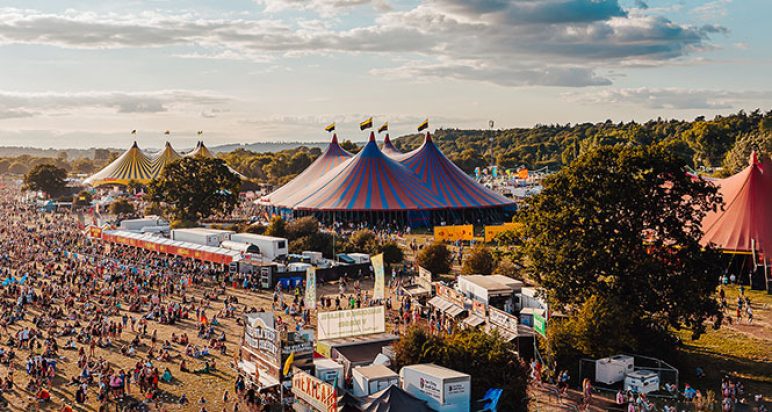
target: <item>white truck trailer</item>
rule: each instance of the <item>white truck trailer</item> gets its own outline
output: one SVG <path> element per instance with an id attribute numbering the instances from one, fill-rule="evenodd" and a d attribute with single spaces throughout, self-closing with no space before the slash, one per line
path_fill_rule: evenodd
<path id="1" fill-rule="evenodd" d="M 403 367 L 400 371 L 400 377 L 402 389 L 414 396 L 427 402 L 429 407 L 438 412 L 469 412 L 471 404 L 471 379 L 469 375 L 433 364 L 418 364 Z"/>
<path id="2" fill-rule="evenodd" d="M 236 233 L 231 235 L 230 240 L 234 242 L 248 243 L 258 247 L 263 258 L 267 260 L 274 260 L 279 257 L 286 256 L 288 253 L 288 239 L 248 233 Z"/>
<path id="3" fill-rule="evenodd" d="M 206 229 L 200 228 L 188 228 L 184 229 L 173 229 L 171 232 L 171 239 L 173 240 L 193 243 L 207 246 L 220 247 L 220 238 L 217 233 L 213 233 Z"/>

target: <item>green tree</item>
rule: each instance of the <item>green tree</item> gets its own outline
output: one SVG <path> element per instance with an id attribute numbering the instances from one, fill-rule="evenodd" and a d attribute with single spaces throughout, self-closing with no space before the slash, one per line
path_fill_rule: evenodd
<path id="1" fill-rule="evenodd" d="M 733 146 L 726 154 L 723 161 L 722 166 L 721 176 L 728 176 L 737 173 L 749 165 L 749 159 L 752 150 L 757 150 L 760 156 L 768 156 L 772 155 L 772 131 L 759 132 L 744 134 L 738 137 Z"/>
<path id="2" fill-rule="evenodd" d="M 379 253 L 383 253 L 384 257 L 384 263 L 388 266 L 401 263 L 404 261 L 404 252 L 400 246 L 396 242 L 392 241 L 388 241 L 379 245 Z"/>
<path id="3" fill-rule="evenodd" d="M 488 388 L 500 388 L 504 390 L 499 405 L 499 411 L 527 411 L 526 397 L 527 377 L 524 365 L 516 354 L 516 349 L 513 344 L 504 340 L 496 333 L 491 334 L 475 329 L 468 328 L 455 331 L 450 335 L 432 335 L 420 327 L 412 327 L 394 344 L 395 360 L 395 371 L 406 365 L 425 363 L 434 363 L 461 372 L 469 374 L 473 383 L 472 388 L 472 399 L 481 399 Z"/>
<path id="4" fill-rule="evenodd" d="M 550 299 L 568 313 L 594 296 L 609 305 L 621 305 L 618 311 L 633 321 L 631 329 L 641 351 L 645 349 L 643 336 L 660 336 L 671 328 L 689 328 L 697 338 L 704 330 L 707 318 L 720 315 L 714 293 L 721 266 L 718 253 L 710 248 L 703 249 L 699 242 L 701 235 L 700 223 L 705 213 L 718 207 L 721 201 L 715 187 L 703 181 L 693 181 L 683 171 L 684 165 L 678 156 L 660 147 L 610 147 L 602 146 L 583 154 L 569 166 L 544 180 L 544 191 L 530 200 L 523 218 L 525 226 L 524 262 L 530 275 L 546 288 Z M 599 346 L 607 345 L 613 334 L 597 336 Z"/>
<path id="5" fill-rule="evenodd" d="M 493 272 L 495 265 L 494 257 L 490 249 L 482 245 L 476 245 L 467 255 L 463 262 L 461 270 L 462 274 L 467 275 L 472 275 L 476 274 L 485 275 L 489 275 Z"/>
<path id="6" fill-rule="evenodd" d="M 36 166 L 24 175 L 23 186 L 23 190 L 41 191 L 52 197 L 56 196 L 64 192 L 66 185 L 65 181 L 67 174 L 65 170 L 50 164 L 41 164 Z"/>
<path id="7" fill-rule="evenodd" d="M 378 240 L 375 232 L 368 229 L 363 229 L 354 232 L 349 238 L 347 243 L 346 250 L 348 252 L 354 252 L 371 254 L 371 255 L 379 253 Z"/>
<path id="8" fill-rule="evenodd" d="M 433 275 L 448 274 L 451 269 L 451 261 L 452 257 L 450 251 L 445 244 L 438 242 L 434 242 L 419 251 L 416 257 L 416 261 L 418 265 L 430 271 Z"/>
<path id="9" fill-rule="evenodd" d="M 347 139 L 341 142 L 340 143 L 340 147 L 349 152 L 354 154 L 359 152 L 361 149 L 357 144 L 350 141 L 350 140 Z"/>
<path id="10" fill-rule="evenodd" d="M 125 199 L 117 199 L 111 203 L 109 209 L 111 214 L 118 215 L 130 215 L 135 213 L 135 208 L 132 203 Z"/>
<path id="11" fill-rule="evenodd" d="M 150 200 L 164 203 L 170 215 L 176 220 L 191 221 L 196 221 L 216 213 L 228 213 L 237 205 L 240 185 L 240 178 L 232 173 L 221 159 L 213 158 L 182 158 L 171 163 L 166 166 L 159 177 L 150 182 L 148 189 L 148 193 Z"/>
<path id="12" fill-rule="evenodd" d="M 157 202 L 150 202 L 145 208 L 143 212 L 145 216 L 163 216 L 163 209 L 159 203 Z"/>
<path id="13" fill-rule="evenodd" d="M 285 222 L 281 216 L 276 215 L 272 217 L 269 224 L 265 230 L 265 235 L 283 238 L 287 236 L 286 226 Z"/>

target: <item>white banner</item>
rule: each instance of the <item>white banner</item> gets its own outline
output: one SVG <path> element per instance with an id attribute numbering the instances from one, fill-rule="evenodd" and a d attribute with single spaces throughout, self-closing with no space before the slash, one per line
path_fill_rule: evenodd
<path id="1" fill-rule="evenodd" d="M 371 262 L 373 266 L 375 274 L 375 279 L 373 295 L 373 299 L 377 300 L 385 298 L 385 273 L 383 255 L 382 253 L 371 257 Z"/>
<path id="2" fill-rule="evenodd" d="M 316 268 L 312 266 L 307 268 L 306 278 L 305 301 L 305 307 L 308 309 L 316 309 L 317 290 L 316 289 Z"/>
<path id="3" fill-rule="evenodd" d="M 334 339 L 338 338 L 385 332 L 385 311 L 384 306 L 375 306 L 366 308 L 318 313 L 318 329 L 317 327 L 318 340 Z"/>

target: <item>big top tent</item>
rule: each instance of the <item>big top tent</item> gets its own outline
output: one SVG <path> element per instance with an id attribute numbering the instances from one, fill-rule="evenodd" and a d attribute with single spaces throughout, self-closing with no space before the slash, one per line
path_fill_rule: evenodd
<path id="1" fill-rule="evenodd" d="M 705 245 L 712 244 L 726 252 L 745 253 L 751 253 L 755 250 L 766 255 L 772 252 L 772 160 L 768 157 L 759 158 L 755 151 L 750 156 L 750 165 L 738 173 L 727 178 L 715 181 L 724 202 L 723 210 L 712 212 L 706 215 L 702 222 L 703 237 L 701 242 Z"/>
<path id="2" fill-rule="evenodd" d="M 426 185 L 411 171 L 382 153 L 376 143 L 372 132 L 369 141 L 359 153 L 326 174 L 302 192 L 301 198 L 293 198 L 292 208 L 300 210 L 323 211 L 392 211 L 437 210 L 444 209 L 444 205 L 440 203 Z"/>
<path id="3" fill-rule="evenodd" d="M 465 173 L 452 162 L 446 158 L 433 142 L 430 133 L 427 133 L 424 142 L 420 148 L 404 155 L 399 157 L 400 162 L 419 176 L 422 181 L 430 188 L 440 202 L 452 209 L 499 207 L 515 205 L 513 201 L 479 184 Z"/>
<path id="4" fill-rule="evenodd" d="M 132 146 L 120 156 L 104 168 L 85 180 L 84 184 L 96 187 L 104 185 L 128 185 L 129 181 L 136 181 L 143 184 L 150 182 L 155 176 L 155 172 L 152 160 L 139 149 L 135 141 Z"/>
<path id="5" fill-rule="evenodd" d="M 324 152 L 312 163 L 308 167 L 289 182 L 264 198 L 263 201 L 269 202 L 275 205 L 288 207 L 287 200 L 292 196 L 302 189 L 306 188 L 310 182 L 319 178 L 348 159 L 352 157 L 350 153 L 341 148 L 338 142 L 337 134 L 333 134 L 332 140 Z"/>

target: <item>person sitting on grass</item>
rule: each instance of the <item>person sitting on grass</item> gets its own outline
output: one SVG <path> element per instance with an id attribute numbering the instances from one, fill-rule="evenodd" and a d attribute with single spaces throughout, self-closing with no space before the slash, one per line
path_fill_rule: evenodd
<path id="1" fill-rule="evenodd" d="M 206 361 L 203 367 L 198 369 L 193 372 L 196 374 L 207 374 L 211 372 L 211 367 L 209 361 Z"/>
<path id="2" fill-rule="evenodd" d="M 160 380 L 166 383 L 171 383 L 173 379 L 173 377 L 171 371 L 167 368 L 166 368 Z"/>

